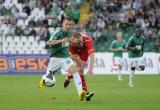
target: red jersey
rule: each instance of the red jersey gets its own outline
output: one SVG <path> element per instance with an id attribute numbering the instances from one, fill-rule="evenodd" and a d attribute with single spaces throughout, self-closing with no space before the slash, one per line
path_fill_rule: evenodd
<path id="1" fill-rule="evenodd" d="M 93 52 L 94 52 L 93 40 L 92 39 L 90 36 L 83 34 L 82 33 L 83 41 L 83 47 L 78 47 L 72 44 L 70 44 L 69 48 L 69 52 L 72 52 L 70 53 L 75 54 L 79 56 L 82 60 L 87 61 L 88 59 L 89 54 Z"/>

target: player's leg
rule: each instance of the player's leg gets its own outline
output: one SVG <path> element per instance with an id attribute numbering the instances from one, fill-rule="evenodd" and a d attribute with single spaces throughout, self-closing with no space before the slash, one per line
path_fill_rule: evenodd
<path id="1" fill-rule="evenodd" d="M 122 80 L 122 75 L 123 63 L 123 58 L 121 58 L 119 59 L 118 72 L 119 76 L 118 77 L 119 80 Z"/>
<path id="2" fill-rule="evenodd" d="M 122 70 L 122 58 L 118 57 L 114 57 L 114 65 L 117 66 L 118 76 L 118 80 L 121 81 L 122 79 L 122 72 L 121 74 Z"/>
<path id="3" fill-rule="evenodd" d="M 75 65 L 71 65 L 70 70 L 72 67 L 72 70 L 73 71 L 69 70 L 71 74 L 72 72 L 72 74 L 74 81 L 75 84 L 78 92 L 80 101 L 84 100 L 85 94 L 85 93 L 82 88 L 82 82 L 79 74 L 77 70 Z"/>
<path id="4" fill-rule="evenodd" d="M 92 96 L 95 94 L 92 92 L 88 92 L 88 90 L 85 77 L 84 74 L 79 73 L 80 75 L 80 76 L 82 83 L 82 87 L 85 92 L 86 92 L 86 96 L 85 97 L 87 101 L 90 101 Z M 71 74 L 68 74 L 66 77 L 64 84 L 65 89 L 68 85 L 69 85 L 70 81 L 73 77 Z"/>
<path id="5" fill-rule="evenodd" d="M 116 71 L 118 70 L 118 66 L 116 62 L 116 57 L 112 57 L 112 63 L 111 68 L 111 72 Z"/>
<path id="6" fill-rule="evenodd" d="M 139 58 L 138 63 L 138 67 L 137 65 L 138 70 L 143 71 L 145 69 L 145 65 L 142 59 L 142 58 L 143 57 Z"/>
<path id="7" fill-rule="evenodd" d="M 46 74 L 41 77 L 41 79 L 39 83 L 39 87 L 42 91 L 43 90 L 45 86 L 43 78 L 45 76 L 49 76 L 50 77 L 52 73 L 52 69 L 50 68 L 52 64 L 53 60 L 51 57 L 46 71 Z"/>
<path id="8" fill-rule="evenodd" d="M 135 67 L 131 67 L 130 73 L 129 76 L 129 87 L 134 87 L 134 79 L 135 75 L 134 77 L 135 71 Z"/>
<path id="9" fill-rule="evenodd" d="M 121 81 L 122 79 L 122 64 L 118 64 L 118 80 Z"/>
<path id="10" fill-rule="evenodd" d="M 86 96 L 85 97 L 86 101 L 90 101 L 94 94 L 94 92 L 89 92 L 88 89 L 85 76 L 84 73 L 84 71 L 79 71 L 80 77 L 81 77 L 82 85 L 83 90 L 86 92 Z"/>
<path id="11" fill-rule="evenodd" d="M 71 62 L 64 65 L 64 70 L 71 74 L 73 76 L 74 82 L 78 92 L 80 101 L 84 100 L 85 95 L 85 91 L 83 91 L 82 86 L 82 82 L 80 76 L 78 72 L 78 70 L 76 66 L 75 62 L 74 62 L 70 59 L 69 58 L 70 61 Z"/>
<path id="12" fill-rule="evenodd" d="M 63 65 L 63 59 L 56 58 L 52 57 L 50 60 L 50 62 L 49 62 L 45 76 L 45 77 L 50 78 L 48 79 L 52 79 L 54 74 L 55 74 L 57 70 L 61 68 Z M 44 75 L 43 75 L 40 81 L 39 86 L 40 89 L 43 90 L 45 86 L 44 81 L 43 79 Z"/>
<path id="13" fill-rule="evenodd" d="M 86 91 L 87 94 L 88 90 L 85 77 L 84 74 L 79 72 L 82 83 L 82 87 L 84 91 Z"/>
<path id="14" fill-rule="evenodd" d="M 66 78 L 64 82 L 64 88 L 68 87 L 69 83 L 70 85 L 70 81 L 73 77 L 72 74 L 68 72 L 66 75 Z"/>
<path id="15" fill-rule="evenodd" d="M 95 94 L 92 92 L 88 92 L 87 86 L 84 74 L 82 73 L 85 72 L 81 70 L 80 72 L 80 68 L 75 62 L 76 66 L 75 67 L 79 72 L 78 71 L 82 84 L 82 88 L 84 92 L 85 90 L 86 95 L 85 96 L 86 100 L 89 101 L 91 100 L 91 97 Z M 74 74 L 73 73 L 75 72 L 72 71 L 67 72 L 71 74 L 68 74 L 66 79 L 64 83 L 64 87 L 67 87 L 69 85 L 70 81 L 70 79 L 72 79 L 73 78 L 75 82 L 76 80 L 74 79 L 76 79 Z M 79 75 L 75 76 L 78 77 L 78 76 Z"/>
<path id="16" fill-rule="evenodd" d="M 80 77 L 82 82 L 82 86 L 83 90 L 87 92 L 87 90 L 88 92 L 86 83 L 85 78 L 83 72 L 79 71 Z M 66 78 L 64 84 L 64 88 L 65 88 L 69 85 L 70 81 L 73 77 L 71 73 L 67 73 L 69 74 L 66 74 Z M 77 69 L 79 69 L 78 65 L 77 64 Z"/>
<path id="17" fill-rule="evenodd" d="M 134 83 L 135 71 L 136 67 L 137 63 L 136 65 L 136 60 L 134 59 L 130 59 L 130 69 L 129 73 L 130 71 L 129 76 L 129 87 L 134 87 Z"/>
<path id="18" fill-rule="evenodd" d="M 83 74 L 79 72 L 82 83 L 82 86 L 83 90 L 87 92 L 88 91 L 87 86 L 84 75 Z M 66 75 L 66 78 L 64 82 L 64 86 L 65 88 L 68 87 L 69 84 L 71 79 L 73 78 L 73 75 L 69 73 L 69 74 Z"/>

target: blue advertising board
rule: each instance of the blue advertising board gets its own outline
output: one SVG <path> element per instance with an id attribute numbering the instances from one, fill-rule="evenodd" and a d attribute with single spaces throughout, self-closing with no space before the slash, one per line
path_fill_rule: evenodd
<path id="1" fill-rule="evenodd" d="M 30 74 L 41 74 L 46 72 L 44 71 L 46 71 L 49 60 L 49 56 L 47 54 L 41 55 L 17 55 L 3 54 L 5 55 L 0 55 L 0 74 L 27 74 L 25 73 Z"/>

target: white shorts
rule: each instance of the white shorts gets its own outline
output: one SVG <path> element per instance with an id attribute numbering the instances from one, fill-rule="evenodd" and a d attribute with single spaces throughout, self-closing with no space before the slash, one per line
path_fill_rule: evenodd
<path id="1" fill-rule="evenodd" d="M 139 57 L 135 58 L 129 58 L 129 63 L 130 67 L 137 67 L 141 65 L 144 65 L 144 60 L 143 62 L 142 57 Z"/>
<path id="2" fill-rule="evenodd" d="M 52 57 L 50 60 L 49 65 L 48 63 L 48 68 L 53 71 L 57 71 L 61 69 L 64 69 L 62 70 L 67 71 L 69 69 L 70 65 L 74 64 L 73 60 L 68 57 L 69 58 L 62 58 Z"/>
<path id="3" fill-rule="evenodd" d="M 122 65 L 123 63 L 123 58 L 119 57 L 113 57 L 112 61 L 114 66 L 116 66 L 120 64 Z"/>

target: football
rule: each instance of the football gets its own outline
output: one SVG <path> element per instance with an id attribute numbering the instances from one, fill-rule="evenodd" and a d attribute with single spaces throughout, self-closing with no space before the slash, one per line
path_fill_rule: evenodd
<path id="1" fill-rule="evenodd" d="M 43 76 L 44 85 L 48 87 L 53 87 L 55 85 L 56 81 L 55 76 L 54 78 L 53 74 L 51 78 L 46 77 L 46 75 Z"/>

